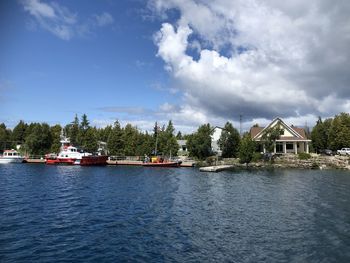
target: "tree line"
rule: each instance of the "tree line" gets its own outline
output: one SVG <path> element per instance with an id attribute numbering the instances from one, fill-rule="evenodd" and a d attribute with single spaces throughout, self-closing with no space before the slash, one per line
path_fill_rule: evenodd
<path id="1" fill-rule="evenodd" d="M 319 152 L 325 149 L 329 149 L 333 151 L 346 147 L 350 147 L 350 117 L 349 113 L 340 113 L 333 118 L 329 118 L 322 120 L 320 116 L 311 132 L 311 136 L 312 144 L 314 151 L 318 153 Z"/>
<path id="2" fill-rule="evenodd" d="M 122 127 L 118 121 L 103 128 L 99 128 L 90 125 L 87 115 L 83 114 L 79 120 L 77 114 L 72 122 L 62 127 L 58 124 L 51 126 L 46 123 L 32 123 L 28 124 L 21 120 L 12 130 L 7 128 L 4 123 L 0 124 L 0 150 L 15 148 L 17 145 L 21 145 L 21 152 L 31 155 L 43 155 L 49 153 L 59 153 L 61 144 L 60 142 L 62 133 L 69 138 L 72 145 L 76 146 L 85 151 L 95 153 L 99 147 L 99 142 L 106 142 L 108 151 L 104 154 L 123 156 L 140 156 L 145 154 L 149 155 L 153 154 L 176 155 L 178 150 L 177 140 L 182 138 L 181 132 L 174 136 L 175 129 L 171 120 L 165 125 L 161 127 L 155 122 L 154 133 L 142 132 L 130 124 Z M 155 151 L 157 144 L 157 154 Z"/>
<path id="3" fill-rule="evenodd" d="M 123 128 L 118 121 L 103 128 L 92 127 L 85 113 L 80 118 L 76 115 L 72 122 L 63 127 L 57 124 L 52 126 L 45 123 L 27 123 L 20 121 L 12 130 L 7 128 L 4 123 L 0 124 L 0 149 L 10 149 L 19 144 L 25 153 L 33 155 L 42 155 L 51 152 L 59 152 L 60 146 L 60 137 L 61 133 L 70 138 L 71 143 L 88 152 L 97 152 L 100 141 L 107 142 L 108 155 L 127 156 L 160 155 L 176 156 L 179 148 L 177 139 L 186 139 L 189 155 L 199 159 L 204 159 L 213 155 L 211 144 L 214 128 L 209 124 L 201 125 L 193 134 L 183 135 L 179 131 L 175 136 L 175 129 L 171 120 L 165 125 L 161 126 L 156 122 L 152 133 L 140 131 L 137 127 L 127 124 Z M 345 147 L 350 147 L 350 115 L 346 113 L 341 113 L 332 118 L 323 120 L 319 118 L 311 132 L 306 134 L 312 141 L 312 151 L 319 152 L 326 149 L 336 150 Z M 245 133 L 242 137 L 229 121 L 224 127 L 220 138 L 218 142 L 224 158 L 234 158 L 239 157 L 241 161 L 248 162 L 253 158 L 257 146 L 251 138 L 249 133 Z M 264 137 L 264 144 L 273 148 L 273 144 L 279 135 L 279 130 L 267 131 Z"/>

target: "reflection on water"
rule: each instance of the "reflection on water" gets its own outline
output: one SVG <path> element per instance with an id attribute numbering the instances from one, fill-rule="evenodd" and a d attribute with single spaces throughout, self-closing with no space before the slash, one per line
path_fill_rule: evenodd
<path id="1" fill-rule="evenodd" d="M 91 262 L 102 261 L 203 262 L 207 261 L 226 262 L 350 262 L 350 173 L 343 171 L 288 170 L 262 171 L 236 171 L 213 174 L 200 173 L 195 169 L 175 169 L 109 166 L 105 167 L 57 166 L 34 165 L 0 165 L 0 262 L 57 261 Z"/>

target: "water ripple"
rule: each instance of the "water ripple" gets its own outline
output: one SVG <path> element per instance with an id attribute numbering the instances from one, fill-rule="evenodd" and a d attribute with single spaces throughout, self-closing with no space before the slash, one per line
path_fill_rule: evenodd
<path id="1" fill-rule="evenodd" d="M 350 173 L 343 171 L 310 171 L 288 170 L 264 171 L 234 171 L 215 174 L 199 172 L 195 169 L 145 169 L 141 167 L 94 167 L 27 165 L 0 165 L 0 262 L 7 262 L 143 262 L 350 262 Z"/>

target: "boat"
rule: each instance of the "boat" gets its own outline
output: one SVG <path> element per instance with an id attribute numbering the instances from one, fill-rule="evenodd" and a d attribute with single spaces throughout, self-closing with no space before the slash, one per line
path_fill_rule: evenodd
<path id="1" fill-rule="evenodd" d="M 6 150 L 2 153 L 4 154 L 0 156 L 0 163 L 22 163 L 24 161 L 24 157 L 19 154 L 16 150 L 12 149 L 10 150 Z"/>
<path id="2" fill-rule="evenodd" d="M 182 162 L 183 161 L 171 160 L 164 160 L 163 158 L 159 157 L 152 157 L 150 161 L 148 161 L 146 160 L 143 164 L 142 162 L 142 166 L 147 167 L 180 167 Z"/>
<path id="3" fill-rule="evenodd" d="M 53 165 L 57 164 L 76 165 L 88 166 L 89 165 L 106 165 L 108 157 L 105 155 L 93 155 L 93 154 L 81 151 L 77 148 L 71 145 L 70 144 L 69 138 L 61 137 L 61 150 L 58 155 L 52 154 L 45 155 L 46 159 L 46 164 Z"/>

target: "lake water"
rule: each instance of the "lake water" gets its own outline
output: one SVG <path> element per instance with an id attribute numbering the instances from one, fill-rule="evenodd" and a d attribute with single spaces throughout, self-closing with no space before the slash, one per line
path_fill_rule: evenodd
<path id="1" fill-rule="evenodd" d="M 108 166 L 103 167 L 53 166 L 22 164 L 0 165 L 0 262 L 229 262 L 350 262 L 350 171 L 288 170 L 262 171 L 235 171 L 216 173 L 201 173 L 191 168 L 153 168 Z"/>

